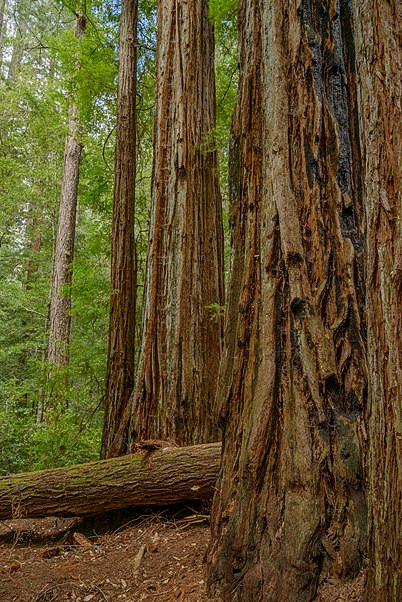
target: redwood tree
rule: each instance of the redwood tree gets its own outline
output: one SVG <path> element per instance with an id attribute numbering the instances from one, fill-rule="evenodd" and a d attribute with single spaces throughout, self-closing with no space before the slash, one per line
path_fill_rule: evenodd
<path id="1" fill-rule="evenodd" d="M 366 518 L 362 479 L 361 443 L 364 438 L 362 414 L 367 388 L 363 299 L 363 256 L 362 207 L 351 9 L 349 2 L 311 0 L 300 4 L 271 0 L 239 1 L 240 84 L 231 141 L 231 214 L 233 250 L 223 358 L 218 385 L 218 398 L 223 436 L 223 459 L 212 512 L 212 542 L 208 553 L 210 589 L 227 601 L 302 602 L 314 599 L 320 574 L 344 577 L 356 575 L 364 558 Z"/>
<path id="2" fill-rule="evenodd" d="M 51 365 L 50 376 L 54 373 L 53 368 L 61 368 L 69 364 L 69 346 L 71 326 L 70 310 L 71 306 L 71 295 L 69 290 L 72 280 L 72 264 L 74 252 L 79 175 L 82 147 L 82 130 L 78 108 L 74 98 L 72 98 L 69 109 L 69 130 L 65 140 L 62 185 L 57 230 L 53 263 L 53 273 L 50 309 L 50 326 L 48 350 L 48 360 Z M 78 40 L 82 40 L 85 31 L 87 19 L 85 15 L 76 15 L 75 35 Z"/>
<path id="3" fill-rule="evenodd" d="M 221 324 L 219 307 L 223 304 L 223 268 L 221 203 L 218 184 L 217 161 L 213 138 L 215 122 L 214 42 L 212 25 L 208 20 L 208 0 L 159 0 L 156 81 L 157 90 L 154 138 L 154 155 L 150 241 L 143 312 L 143 336 L 131 427 L 134 438 L 161 438 L 174 440 L 180 444 L 207 442 L 217 438 L 214 423 L 214 399 L 221 347 Z"/>
<path id="4" fill-rule="evenodd" d="M 402 54 L 399 35 L 400 19 L 395 1 L 374 2 L 357 0 L 354 5 L 357 57 L 359 68 L 359 100 L 362 146 L 365 172 L 364 187 L 367 230 L 367 301 L 369 396 L 367 416 L 369 435 L 367 470 L 368 476 L 369 548 L 370 568 L 368 582 L 368 600 L 379 602 L 398 602 L 402 591 L 401 559 L 402 555 L 402 286 L 402 223 L 401 180 L 402 137 L 401 132 L 402 110 L 402 90 L 401 86 Z"/>
<path id="5" fill-rule="evenodd" d="M 137 0 L 123 0 L 121 8 L 118 88 L 114 180 L 114 198 L 112 232 L 111 275 L 111 294 L 109 336 L 105 401 L 105 414 L 101 455 L 105 457 L 115 455 L 111 447 L 117 432 L 124 420 L 134 383 L 134 354 L 136 286 L 134 236 L 134 211 L 136 152 L 136 50 Z"/>

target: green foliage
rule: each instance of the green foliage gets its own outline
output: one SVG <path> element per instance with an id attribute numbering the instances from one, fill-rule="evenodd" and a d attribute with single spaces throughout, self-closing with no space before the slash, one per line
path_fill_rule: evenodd
<path id="1" fill-rule="evenodd" d="M 228 220 L 229 209 L 228 156 L 231 121 L 235 106 L 238 82 L 237 33 L 237 0 L 210 0 L 210 16 L 215 28 L 215 39 L 216 55 L 215 59 L 216 81 L 216 95 L 217 113 L 216 128 L 213 134 L 218 152 L 220 169 L 220 185 L 223 207 L 223 220 L 225 232 L 225 273 L 228 274 L 230 258 L 230 240 Z"/>
<path id="2" fill-rule="evenodd" d="M 98 413 L 94 418 L 89 415 L 78 417 L 75 411 L 67 410 L 61 419 L 50 419 L 37 425 L 31 410 L 19 408 L 18 404 L 10 403 L 6 410 L 0 410 L 0 474 L 6 474 L 24 471 L 30 471 L 70 465 L 86 461 L 98 460 L 101 434 L 101 417 Z"/>
<path id="3" fill-rule="evenodd" d="M 60 2 L 18 0 L 9 12 L 3 61 L 0 65 L 0 456 L 0 473 L 6 473 L 65 465 L 97 458 L 100 443 L 108 331 L 110 286 L 109 282 L 113 191 L 114 138 L 118 37 L 117 7 L 110 3 L 64 0 Z M 61 185 L 64 141 L 69 122 L 68 108 L 72 98 L 77 106 L 83 128 L 83 154 L 80 172 L 78 221 L 73 267 L 70 364 L 47 379 L 48 310 L 52 275 L 52 259 Z M 156 1 L 140 0 L 138 33 L 136 222 L 138 339 L 148 240 L 153 152 L 153 130 L 155 89 Z M 238 72 L 237 59 L 236 0 L 210 0 L 210 17 L 214 24 L 216 44 L 217 125 L 201 146 L 202 153 L 218 150 L 224 215 L 228 212 L 227 160 L 230 125 L 235 102 Z M 81 42 L 74 35 L 75 13 L 82 14 L 86 10 L 87 18 L 86 32 Z M 53 413 L 45 412 L 45 420 L 40 420 L 49 395 L 58 400 Z M 225 308 L 213 303 L 207 308 L 212 319 L 221 318 Z M 13 54 L 19 57 L 10 78 L 10 66 Z"/>
<path id="4" fill-rule="evenodd" d="M 216 320 L 220 318 L 224 317 L 226 307 L 217 303 L 212 303 L 208 305 L 207 304 L 206 308 L 209 312 L 210 318 L 210 320 Z"/>
<path id="5" fill-rule="evenodd" d="M 118 64 L 115 49 L 110 43 L 108 38 L 93 17 L 88 20 L 83 38 L 79 40 L 75 37 L 73 28 L 52 36 L 49 41 L 50 47 L 50 58 L 57 67 L 58 74 L 65 83 L 65 87 L 60 92 L 60 102 L 66 103 L 73 98 L 79 109 L 81 121 L 85 124 L 86 122 L 95 123 L 106 102 L 110 102 L 114 95 Z"/>
<path id="6" fill-rule="evenodd" d="M 109 12 L 105 21 L 105 10 L 100 6 L 89 17 L 85 39 L 80 44 L 73 34 L 74 14 L 61 5 L 57 6 L 40 0 L 31 9 L 21 0 L 14 13 L 9 15 L 10 34 L 6 39 L 6 59 L 0 72 L 0 424 L 0 470 L 4 473 L 73 463 L 98 458 L 102 419 L 101 404 L 106 359 L 109 295 L 110 230 L 113 178 L 105 163 L 113 166 L 113 136 L 107 137 L 113 130 L 115 107 L 116 52 L 117 24 L 115 16 Z M 72 318 L 73 330 L 70 365 L 47 381 L 46 376 L 46 355 L 48 332 L 48 307 L 51 287 L 52 257 L 61 184 L 64 141 L 68 126 L 68 106 L 72 94 L 78 105 L 85 132 L 85 149 L 81 172 L 79 196 L 80 206 L 74 269 Z M 46 421 L 36 423 L 49 394 L 54 394 L 67 411 L 61 415 L 46 415 Z M 7 77 L 13 46 L 18 42 L 19 47 L 32 49 L 23 53 L 13 81 Z M 29 28 L 11 27 L 14 21 L 29 22 Z M 23 43 L 15 37 L 20 30 L 24 34 Z"/>
<path id="7" fill-rule="evenodd" d="M 212 22 L 216 26 L 222 26 L 223 23 L 232 23 L 236 19 L 237 13 L 237 0 L 209 0 L 209 16 Z"/>

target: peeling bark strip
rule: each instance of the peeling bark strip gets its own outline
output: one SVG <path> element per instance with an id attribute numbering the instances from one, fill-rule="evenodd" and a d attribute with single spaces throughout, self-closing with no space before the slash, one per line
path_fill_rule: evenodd
<path id="1" fill-rule="evenodd" d="M 105 400 L 105 415 L 102 441 L 101 458 L 113 454 L 110 449 L 128 406 L 134 385 L 134 359 L 136 283 L 134 235 L 135 205 L 136 137 L 136 44 L 137 18 L 137 0 L 123 0 L 121 8 L 119 67 L 114 178 L 114 197 L 112 231 L 110 318 Z"/>
<path id="2" fill-rule="evenodd" d="M 70 115 L 69 131 L 65 141 L 62 185 L 58 223 L 58 228 L 54 253 L 52 291 L 50 309 L 50 326 L 48 352 L 48 361 L 58 367 L 67 366 L 69 359 L 69 344 L 71 325 L 70 311 L 71 307 L 71 297 L 69 289 L 72 281 L 72 263 L 74 255 L 74 250 L 79 172 L 82 148 L 82 133 L 77 105 L 72 101 L 69 111 Z M 81 40 L 85 32 L 86 22 L 86 17 L 82 15 L 77 15 L 75 30 L 76 39 Z"/>
<path id="3" fill-rule="evenodd" d="M 367 306 L 369 385 L 368 421 L 369 443 L 367 465 L 368 483 L 369 537 L 369 556 L 371 563 L 368 582 L 368 600 L 379 602 L 396 602 L 400 600 L 402 585 L 402 388 L 402 202 L 401 194 L 402 123 L 402 88 L 401 83 L 402 57 L 400 33 L 401 15 L 400 5 L 393 0 L 380 2 L 356 0 L 354 4 L 357 59 L 359 67 L 359 91 L 361 134 L 365 163 L 364 187 L 367 217 Z"/>
<path id="4" fill-rule="evenodd" d="M 217 433 L 214 424 L 214 400 L 220 355 L 221 322 L 207 307 L 212 304 L 223 305 L 223 235 L 216 153 L 214 149 L 215 101 L 213 29 L 208 19 L 208 0 L 159 0 L 156 80 L 157 84 L 150 244 L 143 312 L 143 339 L 134 402 L 132 425 L 134 438 L 154 438 L 171 439 L 180 444 L 207 442 L 216 439 Z"/>
<path id="5" fill-rule="evenodd" d="M 224 352 L 218 388 L 220 418 L 224 434 L 223 459 L 213 509 L 211 546 L 209 550 L 209 589 L 227 601 L 306 602 L 314 598 L 320 573 L 345 577 L 356 575 L 364 558 L 366 521 L 360 449 L 363 437 L 362 417 L 367 385 L 363 314 L 363 251 L 362 208 L 351 14 L 349 2 L 305 0 L 298 4 L 273 0 L 241 1 L 239 6 L 240 82 L 232 133 L 231 180 L 231 214 L 233 250 Z"/>
<path id="6" fill-rule="evenodd" d="M 196 500 L 210 499 L 213 494 L 220 461 L 221 451 L 221 444 L 209 444 L 184 448 L 167 448 L 144 455 L 137 454 L 69 467 L 0 477 L 0 519 L 53 516 L 69 517 L 91 515 L 117 509 L 150 505 L 164 505 Z"/>

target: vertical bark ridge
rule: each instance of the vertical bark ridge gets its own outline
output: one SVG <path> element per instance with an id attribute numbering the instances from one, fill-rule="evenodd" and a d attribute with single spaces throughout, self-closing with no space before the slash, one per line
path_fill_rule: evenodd
<path id="1" fill-rule="evenodd" d="M 137 0 L 124 0 L 121 10 L 118 97 L 116 123 L 116 136 L 111 267 L 111 294 L 109 334 L 105 400 L 105 414 L 101 454 L 103 458 L 122 454 L 126 452 L 127 433 L 125 429 L 131 405 L 130 399 L 134 385 L 134 359 L 136 287 L 134 228 L 135 212 L 136 129 L 136 68 Z"/>
<path id="2" fill-rule="evenodd" d="M 369 400 L 367 412 L 369 439 L 367 460 L 370 568 L 368 582 L 368 599 L 380 602 L 395 602 L 400 599 L 402 588 L 402 573 L 401 569 L 402 543 L 401 529 L 402 515 L 402 323 L 401 315 L 402 299 L 402 226 L 401 171 L 402 145 L 401 124 L 402 89 L 400 77 L 402 65 L 400 26 L 402 14 L 400 6 L 392 0 L 379 2 L 357 0 L 354 4 L 357 58 L 359 67 L 359 101 L 362 145 L 364 160 L 364 189 L 367 217 L 367 310 L 369 381 Z"/>
<path id="3" fill-rule="evenodd" d="M 366 394 L 365 332 L 361 309 L 364 299 L 362 264 L 363 243 L 361 191 L 356 188 L 359 150 L 356 136 L 355 91 L 348 92 L 349 72 L 354 60 L 352 47 L 345 47 L 344 38 L 350 25 L 350 6 L 335 0 L 324 3 L 306 0 L 297 4 L 274 1 L 243 2 L 239 6 L 239 29 L 241 78 L 232 134 L 240 150 L 231 161 L 238 166 L 238 175 L 232 189 L 233 239 L 245 253 L 233 250 L 224 353 L 218 388 L 224 446 L 222 466 L 213 508 L 212 543 L 209 552 L 209 578 L 211 591 L 218 591 L 224 600 L 305 601 L 314 599 L 319 575 L 352 576 L 358 572 L 365 552 L 365 509 L 360 448 L 364 438 L 362 415 Z M 237 310 L 241 315 L 230 324 Z"/>
<path id="4" fill-rule="evenodd" d="M 210 441 L 216 438 L 213 413 L 213 405 L 220 354 L 221 325 L 219 319 L 212 320 L 208 306 L 212 304 L 223 305 L 222 224 L 216 153 L 213 149 L 213 133 L 215 126 L 215 91 L 213 61 L 213 30 L 208 18 L 208 1 L 161 0 L 158 13 L 157 92 L 154 143 L 155 149 L 152 190 L 152 208 L 147 276 L 143 314 L 143 339 L 134 402 L 132 425 L 134 438 L 170 438 L 181 444 L 190 444 Z"/>

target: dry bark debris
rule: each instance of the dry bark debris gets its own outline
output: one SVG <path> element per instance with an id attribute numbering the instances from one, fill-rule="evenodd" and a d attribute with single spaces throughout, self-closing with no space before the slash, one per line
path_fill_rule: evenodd
<path id="1" fill-rule="evenodd" d="M 100 588 L 96 586 L 88 587 L 82 583 L 78 584 L 74 582 L 69 582 L 67 581 L 54 584 L 46 587 L 34 600 L 34 602 L 50 602 L 54 601 L 61 602 L 73 600 L 85 602 L 100 602 L 102 601 L 109 602 L 109 598 L 105 594 Z"/>
<path id="2" fill-rule="evenodd" d="M 0 545 L 0 567 L 4 567 L 0 581 L 0 602 L 61 602 L 81 599 L 81 602 L 172 602 L 211 602 L 206 593 L 206 580 L 203 560 L 210 535 L 209 528 L 204 524 L 192 524 L 189 516 L 168 521 L 159 515 L 143 516 L 133 524 L 106 535 L 97 537 L 92 547 L 59 543 L 52 548 L 45 544 L 39 549 L 30 545 Z M 365 576 L 362 572 L 356 580 L 346 583 L 334 580 L 322 582 L 315 602 L 363 602 Z M 47 533 L 50 542 L 54 533 L 62 537 L 63 527 L 70 525 L 71 521 L 51 518 L 36 520 L 8 521 L 0 525 L 0 535 L 20 523 L 21 541 L 26 541 L 23 531 L 39 534 Z M 13 573 L 9 572 L 12 561 L 18 562 L 21 568 Z M 47 555 L 47 551 L 59 548 L 59 555 Z"/>
<path id="3" fill-rule="evenodd" d="M 185 602 L 206 602 L 205 578 L 202 560 L 205 553 L 209 532 L 205 526 L 196 525 L 183 531 L 176 521 L 167 521 L 156 515 L 149 517 L 144 517 L 135 524 L 108 535 L 98 537 L 91 548 L 74 545 L 60 545 L 60 555 L 49 558 L 40 556 L 37 549 L 22 546 L 13 550 L 12 557 L 21 562 L 21 571 L 0 581 L 0 602 L 42 602 L 70 600 L 80 597 L 82 602 L 87 596 L 94 595 L 88 602 L 98 602 L 104 599 L 96 588 L 97 586 L 110 602 L 160 602 L 172 602 L 178 600 Z M 10 546 L 0 546 L 0 567 L 9 560 Z M 24 520 L 25 529 L 35 530 L 35 523 L 39 529 L 44 520 Z M 9 521 L 12 528 L 16 521 Z M 49 523 L 53 519 L 44 519 Z"/>
<path id="4" fill-rule="evenodd" d="M 93 545 L 91 541 L 81 533 L 75 532 L 74 532 L 72 537 L 73 539 L 77 544 L 86 548 L 91 548 Z"/>
<path id="5" fill-rule="evenodd" d="M 58 545 L 53 547 L 47 547 L 42 550 L 39 551 L 38 556 L 45 559 L 48 558 L 52 558 L 60 555 L 61 549 Z"/>
<path id="6" fill-rule="evenodd" d="M 15 560 L 14 560 L 10 562 L 8 566 L 2 568 L 0 572 L 3 573 L 7 573 L 7 572 L 11 573 L 15 573 L 16 571 L 20 570 L 21 566 L 21 564 L 19 561 Z"/>
<path id="7" fill-rule="evenodd" d="M 136 576 L 138 573 L 139 567 L 140 569 L 141 562 L 147 550 L 147 545 L 145 544 L 140 547 L 140 548 L 134 559 L 133 566 L 133 574 Z"/>

